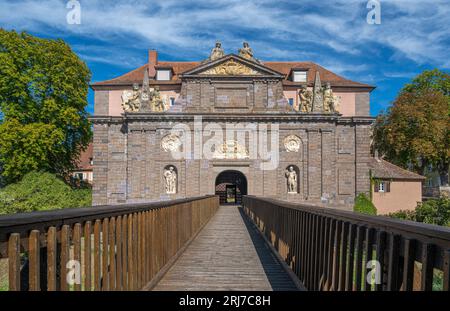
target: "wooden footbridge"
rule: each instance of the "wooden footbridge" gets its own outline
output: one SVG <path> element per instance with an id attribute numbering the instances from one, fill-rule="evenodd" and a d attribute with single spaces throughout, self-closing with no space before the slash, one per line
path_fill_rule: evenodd
<path id="1" fill-rule="evenodd" d="M 10 290 L 75 290 L 153 290 L 157 291 L 188 290 L 267 290 L 284 291 L 307 290 L 346 291 L 403 290 L 449 290 L 450 230 L 446 228 L 336 210 L 288 203 L 264 198 L 245 196 L 241 206 L 220 206 L 216 195 L 156 203 L 110 206 L 0 216 L 0 278 Z"/>

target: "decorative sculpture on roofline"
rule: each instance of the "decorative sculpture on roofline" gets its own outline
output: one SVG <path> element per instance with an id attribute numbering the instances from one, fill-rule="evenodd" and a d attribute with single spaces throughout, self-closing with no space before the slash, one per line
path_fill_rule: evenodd
<path id="1" fill-rule="evenodd" d="M 339 107 L 340 98 L 334 95 L 331 86 L 330 81 L 326 83 L 325 87 L 322 86 L 319 72 L 316 72 L 314 85 L 312 91 L 308 89 L 306 85 L 301 86 L 298 94 L 299 96 L 299 105 L 298 112 L 305 113 L 315 112 L 320 113 L 335 113 L 339 111 L 338 105 Z"/>
<path id="2" fill-rule="evenodd" d="M 223 49 L 221 45 L 221 42 L 217 41 L 214 48 L 213 48 L 207 61 L 213 61 L 222 57 L 225 56 L 224 50 Z"/>
<path id="3" fill-rule="evenodd" d="M 150 88 L 149 84 L 149 80 L 148 71 L 145 71 L 144 76 L 142 87 L 140 88 L 138 83 L 134 83 L 132 90 L 124 90 L 121 97 L 122 101 L 122 107 L 125 112 L 163 112 L 167 110 L 168 106 L 163 98 L 162 98 L 158 87 Z"/>
<path id="4" fill-rule="evenodd" d="M 243 42 L 243 48 L 242 48 L 238 50 L 239 54 L 239 56 L 252 61 L 259 62 L 254 56 L 252 48 L 250 47 L 248 42 Z"/>

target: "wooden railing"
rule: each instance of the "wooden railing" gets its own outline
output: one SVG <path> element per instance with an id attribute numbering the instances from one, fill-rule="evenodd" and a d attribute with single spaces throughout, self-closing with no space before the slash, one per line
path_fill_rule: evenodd
<path id="1" fill-rule="evenodd" d="M 370 216 L 358 213 L 287 203 L 275 200 L 246 196 L 243 200 L 243 212 L 250 218 L 291 269 L 309 290 L 350 291 L 364 291 L 376 290 L 380 291 L 411 290 L 449 290 L 450 228 L 393 219 L 380 216 Z"/>
<path id="2" fill-rule="evenodd" d="M 137 290 L 151 288 L 181 251 L 215 213 L 219 205 L 218 198 L 214 196 L 201 197 L 156 203 L 106 206 L 11 215 L 0 217 L 0 256 L 7 266 L 5 273 L 9 273 L 7 288 L 11 290 L 53 291 L 58 290 Z"/>

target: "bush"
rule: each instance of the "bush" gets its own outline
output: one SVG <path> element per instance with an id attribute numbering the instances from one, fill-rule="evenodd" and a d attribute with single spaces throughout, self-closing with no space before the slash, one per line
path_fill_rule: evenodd
<path id="1" fill-rule="evenodd" d="M 393 213 L 389 213 L 388 216 L 394 218 L 405 220 L 417 221 L 416 220 L 416 216 L 415 211 L 405 210 L 401 210 Z"/>
<path id="2" fill-rule="evenodd" d="M 415 210 L 416 214 L 416 221 L 444 226 L 450 226 L 450 199 L 446 198 L 442 198 L 434 200 L 429 200 L 419 204 Z"/>
<path id="3" fill-rule="evenodd" d="M 91 196 L 92 194 L 90 189 L 74 189 L 68 185 L 61 179 L 50 173 L 44 172 L 32 172 L 25 175 L 23 179 L 17 183 L 11 184 L 0 190 L 0 214 L 6 214 L 57 209 L 82 207 L 91 206 Z"/>
<path id="4" fill-rule="evenodd" d="M 444 226 L 450 226 L 450 199 L 446 198 L 439 198 L 441 199 L 429 200 L 419 204 L 414 211 L 401 211 L 394 213 L 387 215 L 394 218 L 409 220 L 431 224 L 439 225 Z"/>
<path id="5" fill-rule="evenodd" d="M 374 205 L 371 201 L 364 193 L 360 193 L 356 198 L 354 207 L 354 211 L 366 214 L 372 215 L 376 215 L 377 213 L 376 207 Z"/>

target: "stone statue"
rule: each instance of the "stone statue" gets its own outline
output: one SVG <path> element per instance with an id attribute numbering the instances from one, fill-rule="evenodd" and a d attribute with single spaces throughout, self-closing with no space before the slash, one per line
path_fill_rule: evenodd
<path id="1" fill-rule="evenodd" d="M 299 111 L 304 113 L 313 111 L 312 110 L 312 92 L 308 90 L 306 85 L 305 85 L 301 87 L 299 91 L 299 97 L 300 101 L 299 106 Z"/>
<path id="2" fill-rule="evenodd" d="M 290 166 L 286 173 L 285 173 L 287 180 L 288 193 L 298 193 L 297 190 L 297 174 L 293 166 Z"/>
<path id="3" fill-rule="evenodd" d="M 173 166 L 170 166 L 169 169 L 165 169 L 163 176 L 164 176 L 165 181 L 165 185 L 166 193 L 169 194 L 174 194 L 176 193 L 177 175 L 177 174 Z"/>
<path id="4" fill-rule="evenodd" d="M 327 112 L 333 113 L 336 111 L 335 102 L 335 98 L 332 91 L 330 83 L 328 82 L 325 87 L 323 96 L 324 102 L 324 111 Z"/>
<path id="5" fill-rule="evenodd" d="M 240 56 L 247 59 L 251 60 L 256 61 L 256 60 L 253 55 L 253 51 L 250 47 L 248 42 L 244 42 L 243 44 L 243 48 L 239 49 L 239 56 Z"/>
<path id="6" fill-rule="evenodd" d="M 211 61 L 213 61 L 222 57 L 225 55 L 224 51 L 221 45 L 221 42 L 217 41 L 215 46 L 212 50 L 210 56 L 208 60 Z"/>
<path id="7" fill-rule="evenodd" d="M 135 112 L 139 111 L 141 105 L 140 104 L 141 92 L 139 88 L 139 84 L 135 83 L 133 85 L 133 90 L 131 91 L 127 90 L 123 92 L 121 97 L 122 101 L 122 106 L 125 112 Z"/>
<path id="8" fill-rule="evenodd" d="M 149 80 L 148 71 L 145 71 L 144 76 L 142 87 L 140 88 L 138 83 L 133 83 L 133 90 L 124 90 L 121 97 L 122 101 L 122 106 L 125 112 L 163 112 L 169 109 L 169 105 L 168 103 L 167 96 L 162 97 L 159 91 L 159 87 L 150 88 L 149 84 Z"/>
<path id="9" fill-rule="evenodd" d="M 151 105 L 150 105 L 152 113 L 153 112 L 163 112 L 166 110 L 166 106 L 163 99 L 162 98 L 159 89 L 159 87 L 155 87 L 150 90 L 150 96 L 151 100 L 150 101 Z"/>

